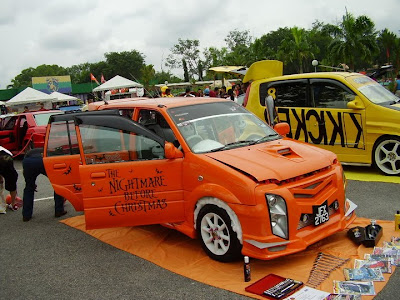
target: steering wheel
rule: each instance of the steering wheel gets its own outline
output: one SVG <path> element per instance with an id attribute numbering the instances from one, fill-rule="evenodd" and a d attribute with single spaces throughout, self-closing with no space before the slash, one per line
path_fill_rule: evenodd
<path id="1" fill-rule="evenodd" d="M 203 140 L 203 138 L 199 135 L 195 135 L 188 137 L 186 140 L 188 144 L 191 148 L 195 145 Z"/>

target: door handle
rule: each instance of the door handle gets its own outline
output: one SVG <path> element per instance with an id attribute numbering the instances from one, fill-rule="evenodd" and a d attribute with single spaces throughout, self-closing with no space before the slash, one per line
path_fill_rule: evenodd
<path id="1" fill-rule="evenodd" d="M 57 163 L 53 165 L 53 168 L 56 169 L 62 169 L 67 167 L 66 164 L 67 163 Z"/>
<path id="2" fill-rule="evenodd" d="M 104 172 L 94 172 L 96 173 L 91 173 L 91 178 L 104 178 L 106 177 L 106 173 Z"/>

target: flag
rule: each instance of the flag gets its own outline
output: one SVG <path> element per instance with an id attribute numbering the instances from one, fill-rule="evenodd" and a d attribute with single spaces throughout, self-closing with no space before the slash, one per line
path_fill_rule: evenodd
<path id="1" fill-rule="evenodd" d="M 92 73 L 90 73 L 90 74 L 91 81 L 95 81 L 98 85 L 99 83 L 97 79 L 96 79 Z"/>
<path id="2" fill-rule="evenodd" d="M 102 84 L 106 82 L 106 81 L 104 77 L 102 73 L 101 76 L 101 82 Z"/>

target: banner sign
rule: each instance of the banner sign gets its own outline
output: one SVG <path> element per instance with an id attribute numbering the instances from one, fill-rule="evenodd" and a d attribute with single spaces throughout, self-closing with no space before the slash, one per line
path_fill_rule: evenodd
<path id="1" fill-rule="evenodd" d="M 50 94 L 55 91 L 60 92 L 58 93 L 68 94 L 72 92 L 72 88 L 70 75 L 65 75 L 67 76 L 56 76 L 36 77 L 32 77 L 32 87 L 37 90 L 41 91 L 45 93 Z"/>

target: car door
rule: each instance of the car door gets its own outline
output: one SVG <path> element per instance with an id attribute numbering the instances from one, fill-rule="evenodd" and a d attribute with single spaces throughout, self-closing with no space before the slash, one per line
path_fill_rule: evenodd
<path id="1" fill-rule="evenodd" d="M 356 95 L 352 90 L 342 83 L 336 80 L 325 78 L 319 79 L 310 79 L 310 95 L 312 106 L 305 114 L 308 137 L 308 142 L 316 144 L 325 149 L 335 152 L 341 161 L 351 161 L 353 162 L 362 161 L 362 156 L 366 155 L 365 140 L 365 109 L 354 110 L 347 107 L 348 102 L 354 100 Z"/>
<path id="2" fill-rule="evenodd" d="M 164 223 L 179 222 L 184 220 L 184 211 L 182 177 L 182 158 L 166 159 L 164 153 L 165 140 L 137 123 L 122 116 L 105 116 L 87 115 L 75 117 L 78 141 L 81 154 L 82 163 L 79 167 L 86 224 L 87 229 Z"/>
<path id="3" fill-rule="evenodd" d="M 4 126 L 4 127 L 0 132 L 0 146 L 2 146 L 7 149 L 11 151 L 16 151 L 18 147 L 18 145 L 17 124 L 19 124 L 19 116 L 12 116 L 8 121 Z"/>
<path id="4" fill-rule="evenodd" d="M 266 107 L 264 114 L 266 120 L 269 119 L 266 102 L 269 95 L 275 100 L 280 122 L 287 122 L 290 126 L 291 132 L 286 136 L 303 141 L 308 141 L 305 118 L 305 112 L 310 108 L 308 82 L 306 79 L 294 79 L 292 80 L 288 80 L 263 83 L 260 87 L 260 100 L 262 105 Z"/>
<path id="5" fill-rule="evenodd" d="M 83 202 L 81 182 L 79 171 L 79 167 L 82 163 L 77 137 L 74 120 L 74 116 L 82 114 L 112 114 L 117 115 L 119 111 L 113 110 L 99 111 L 79 113 L 58 114 L 50 116 L 48 125 L 46 131 L 46 135 L 44 149 L 44 163 L 47 175 L 56 193 L 62 196 L 70 202 L 77 211 L 83 211 Z"/>

